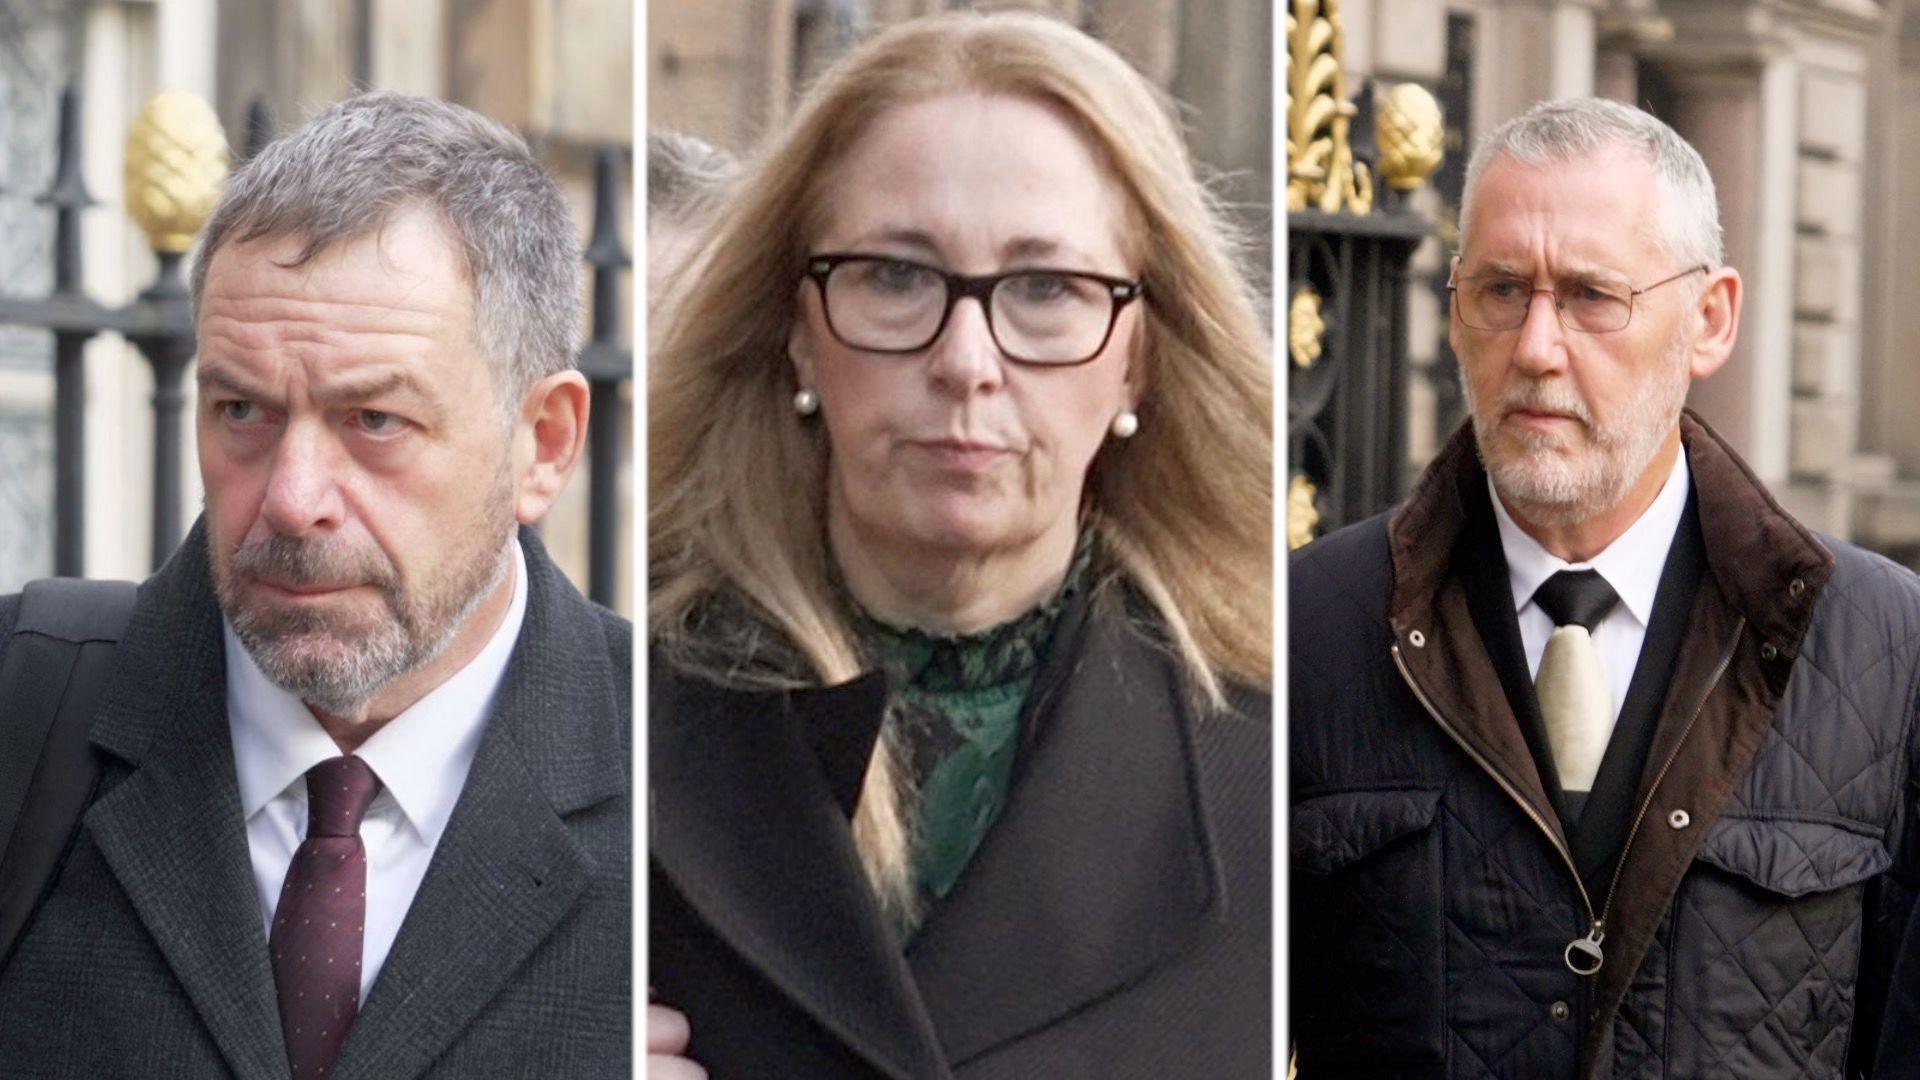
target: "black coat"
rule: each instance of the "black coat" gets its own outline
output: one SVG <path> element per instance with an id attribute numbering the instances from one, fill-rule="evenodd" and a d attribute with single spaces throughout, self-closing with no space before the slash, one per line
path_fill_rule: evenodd
<path id="1" fill-rule="evenodd" d="M 853 790 L 836 763 L 863 760 L 878 725 L 886 688 L 878 675 L 832 689 L 784 693 L 730 691 L 654 667 L 651 697 L 651 986 L 658 1000 L 687 1012 L 693 1033 L 689 1055 L 718 1078 L 1070 1078 L 1270 1077 L 1270 717 L 1267 697 L 1247 694 L 1234 714 L 1197 717 L 1184 701 L 1177 665 L 1121 613 L 1118 589 L 1068 608 L 1029 702 L 1028 732 L 1006 808 L 952 892 L 931 911 L 903 953 L 880 916 L 855 854 L 848 818 Z"/>
<path id="2" fill-rule="evenodd" d="M 331 1071 L 336 1080 L 524 1077 L 627 1078 L 631 1068 L 630 623 L 580 597 L 529 530 L 522 530 L 528 590 L 525 619 L 461 795 L 389 954 Z M 221 623 L 208 570 L 205 529 L 197 526 L 168 564 L 142 587 L 90 731 L 103 768 L 100 789 L 77 830 L 63 868 L 0 978 L 0 1077 L 99 1080 L 285 1080 L 289 1067 L 237 786 L 227 715 Z M 0 636 L 11 630 L 19 602 L 0 597 Z"/>
<path id="3" fill-rule="evenodd" d="M 1291 702 L 1294 1024 L 1304 1077 L 1741 1078 L 1914 1077 L 1920 1017 L 1887 1011 L 1887 986 L 1908 917 L 1920 868 L 1915 822 L 1920 579 L 1880 557 L 1809 533 L 1780 508 L 1718 437 L 1690 416 L 1683 423 L 1706 563 L 1636 789 L 1626 838 L 1603 891 L 1585 884 L 1512 705 L 1474 622 L 1456 558 L 1472 496 L 1486 485 L 1466 431 L 1438 459 L 1399 512 L 1345 529 L 1302 550 L 1292 567 Z M 1573 973 L 1562 956 L 1570 941 L 1587 936 L 1598 912 L 1605 962 L 1591 977 Z"/>

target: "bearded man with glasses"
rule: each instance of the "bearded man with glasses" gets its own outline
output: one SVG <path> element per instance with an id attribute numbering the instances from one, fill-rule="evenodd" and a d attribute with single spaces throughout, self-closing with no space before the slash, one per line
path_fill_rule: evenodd
<path id="1" fill-rule="evenodd" d="M 1743 295 L 1740 274 L 1724 265 L 1713 185 L 1698 154 L 1657 118 L 1609 101 L 1546 102 L 1495 131 L 1470 162 L 1451 277 L 1450 334 L 1471 416 L 1397 509 L 1303 548 L 1290 568 L 1294 1020 L 1305 1074 L 1540 1077 L 1917 1075 L 1916 956 L 1903 944 L 1920 866 L 1913 684 L 1920 657 L 1920 581 L 1905 569 L 1797 523 L 1685 400 L 1691 381 L 1714 374 L 1733 354 Z"/>

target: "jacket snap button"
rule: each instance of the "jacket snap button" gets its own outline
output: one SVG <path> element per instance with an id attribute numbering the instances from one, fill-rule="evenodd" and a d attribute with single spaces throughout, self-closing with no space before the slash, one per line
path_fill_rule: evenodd
<path id="1" fill-rule="evenodd" d="M 1668 816 L 1668 823 L 1674 830 L 1686 829 L 1690 823 L 1690 815 L 1684 810 L 1676 809 Z"/>
<path id="2" fill-rule="evenodd" d="M 1798 598 L 1804 591 L 1806 585 L 1802 579 L 1796 578 L 1790 582 L 1788 589 L 1790 597 Z"/>
<path id="3" fill-rule="evenodd" d="M 1776 646 L 1771 643 L 1764 643 L 1760 649 L 1760 654 L 1763 660 L 1770 661 L 1777 659 L 1779 652 Z"/>
<path id="4" fill-rule="evenodd" d="M 1425 642 L 1425 635 L 1420 630 L 1412 630 L 1408 636 L 1408 640 L 1414 647 L 1419 648 L 1424 646 Z"/>
<path id="5" fill-rule="evenodd" d="M 1570 1009 L 1566 1001 L 1556 1001 L 1551 1004 L 1549 1011 L 1552 1018 L 1556 1021 L 1566 1021 L 1570 1015 Z"/>

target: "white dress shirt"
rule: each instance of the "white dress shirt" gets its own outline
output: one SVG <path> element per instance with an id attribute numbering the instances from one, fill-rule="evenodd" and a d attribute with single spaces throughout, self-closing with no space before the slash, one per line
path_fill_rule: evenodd
<path id="1" fill-rule="evenodd" d="M 1661 576 L 1690 491 L 1690 476 L 1683 447 L 1663 487 L 1644 513 L 1622 534 L 1589 561 L 1571 564 L 1550 553 L 1512 519 L 1488 479 L 1529 671 L 1535 677 L 1555 624 L 1533 599 L 1534 592 L 1552 575 L 1563 570 L 1595 569 L 1621 599 L 1595 628 L 1592 638 L 1611 692 L 1613 716 L 1617 720 L 1645 639 Z"/>
<path id="2" fill-rule="evenodd" d="M 357 751 L 382 784 L 359 831 L 366 851 L 367 882 L 361 989 L 363 1003 L 384 963 L 459 798 L 525 615 L 527 569 L 516 539 L 510 546 L 514 597 L 500 626 L 470 663 L 370 736 Z M 308 828 L 305 771 L 341 752 L 300 699 L 267 680 L 228 624 L 224 627 L 228 711 L 240 797 L 263 922 L 268 935 L 288 867 Z"/>

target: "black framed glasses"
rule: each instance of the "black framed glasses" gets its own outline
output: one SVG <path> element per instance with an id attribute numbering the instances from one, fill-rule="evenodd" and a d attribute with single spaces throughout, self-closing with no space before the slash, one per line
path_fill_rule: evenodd
<path id="1" fill-rule="evenodd" d="M 1525 323 L 1535 293 L 1548 292 L 1553 298 L 1555 311 L 1564 330 L 1586 333 L 1605 333 L 1623 330 L 1630 322 L 1636 297 L 1689 275 L 1710 271 L 1710 266 L 1697 265 L 1641 288 L 1587 278 L 1572 278 L 1554 282 L 1552 289 L 1536 288 L 1530 279 L 1498 272 L 1448 280 L 1448 288 L 1454 299 L 1454 307 L 1464 325 L 1477 330 L 1497 332 L 1520 328 Z"/>
<path id="2" fill-rule="evenodd" d="M 806 274 L 818 286 L 829 331 L 845 346 L 866 352 L 901 354 L 923 351 L 938 339 L 959 300 L 970 297 L 981 303 L 994 343 L 1008 359 L 1027 364 L 1062 366 L 1089 362 L 1105 348 L 1122 309 L 1145 293 L 1141 282 L 1087 272 L 1045 268 L 1025 268 L 983 276 L 960 275 L 907 259 L 860 253 L 823 253 L 808 258 Z"/>

